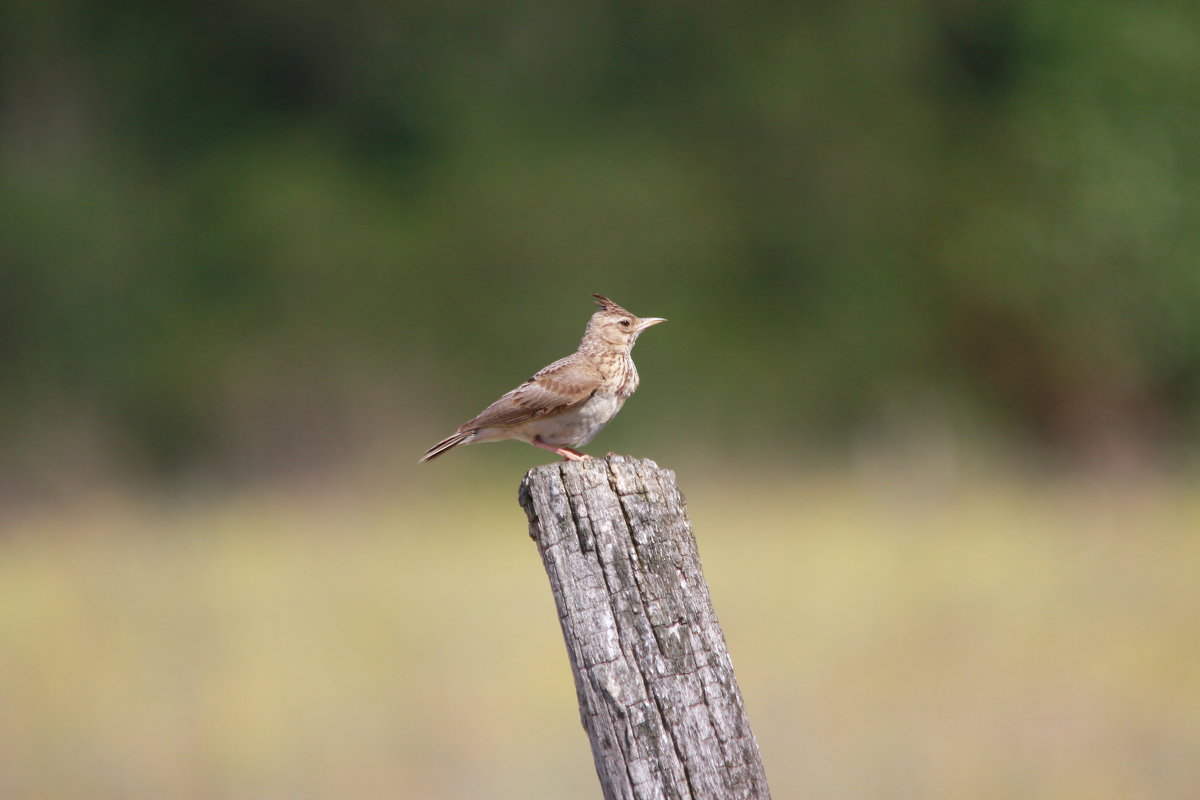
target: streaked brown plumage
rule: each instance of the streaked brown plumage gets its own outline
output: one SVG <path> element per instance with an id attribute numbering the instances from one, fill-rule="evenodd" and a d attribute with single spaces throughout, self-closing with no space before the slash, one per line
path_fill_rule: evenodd
<path id="1" fill-rule="evenodd" d="M 647 328 L 666 320 L 659 318 L 640 318 L 597 293 L 595 298 L 601 310 L 593 314 L 576 352 L 547 366 L 516 388 L 501 397 L 477 416 L 459 426 L 456 432 L 428 450 L 419 461 L 427 461 L 458 445 L 507 439 L 519 439 L 573 461 L 591 457 L 572 449 L 587 444 L 616 414 L 638 385 L 639 377 L 630 352 L 640 333 Z"/>

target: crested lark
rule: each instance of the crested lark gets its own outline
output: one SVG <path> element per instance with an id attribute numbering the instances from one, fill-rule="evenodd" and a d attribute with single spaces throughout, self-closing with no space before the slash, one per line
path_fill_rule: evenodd
<path id="1" fill-rule="evenodd" d="M 602 295 L 593 294 L 601 309 L 591 317 L 577 351 L 545 367 L 519 386 L 501 397 L 474 418 L 462 424 L 453 434 L 429 449 L 419 461 L 427 461 L 458 445 L 517 438 L 572 461 L 591 457 L 571 448 L 586 445 L 613 418 L 638 385 L 639 376 L 629 353 L 642 330 L 666 320 L 659 318 L 639 318 Z"/>

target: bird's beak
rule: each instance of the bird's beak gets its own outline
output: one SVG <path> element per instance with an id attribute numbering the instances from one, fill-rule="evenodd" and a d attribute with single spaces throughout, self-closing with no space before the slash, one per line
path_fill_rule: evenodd
<path id="1" fill-rule="evenodd" d="M 639 332 L 654 325 L 667 321 L 665 318 L 640 318 L 637 330 Z"/>

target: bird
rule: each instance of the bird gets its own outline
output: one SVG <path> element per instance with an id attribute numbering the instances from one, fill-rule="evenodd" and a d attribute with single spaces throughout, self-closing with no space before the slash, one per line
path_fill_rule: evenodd
<path id="1" fill-rule="evenodd" d="M 476 416 L 460 425 L 455 432 L 426 451 L 419 461 L 429 461 L 459 445 L 516 439 L 561 456 L 566 461 L 592 458 L 574 448 L 587 445 L 618 412 L 639 384 L 639 376 L 631 356 L 631 350 L 642 331 L 667 320 L 655 317 L 640 318 L 603 295 L 592 294 L 601 309 L 592 315 L 576 352 L 546 366 L 519 386 L 503 395 Z"/>

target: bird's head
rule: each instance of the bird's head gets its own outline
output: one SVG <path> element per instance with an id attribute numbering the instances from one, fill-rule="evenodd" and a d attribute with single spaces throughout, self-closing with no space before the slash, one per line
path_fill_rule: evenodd
<path id="1" fill-rule="evenodd" d="M 667 320 L 653 317 L 640 318 L 628 311 L 609 299 L 599 294 L 592 294 L 601 309 L 594 314 L 589 322 L 585 338 L 592 337 L 598 338 L 612 345 L 632 347 L 638 336 L 643 330 Z"/>

